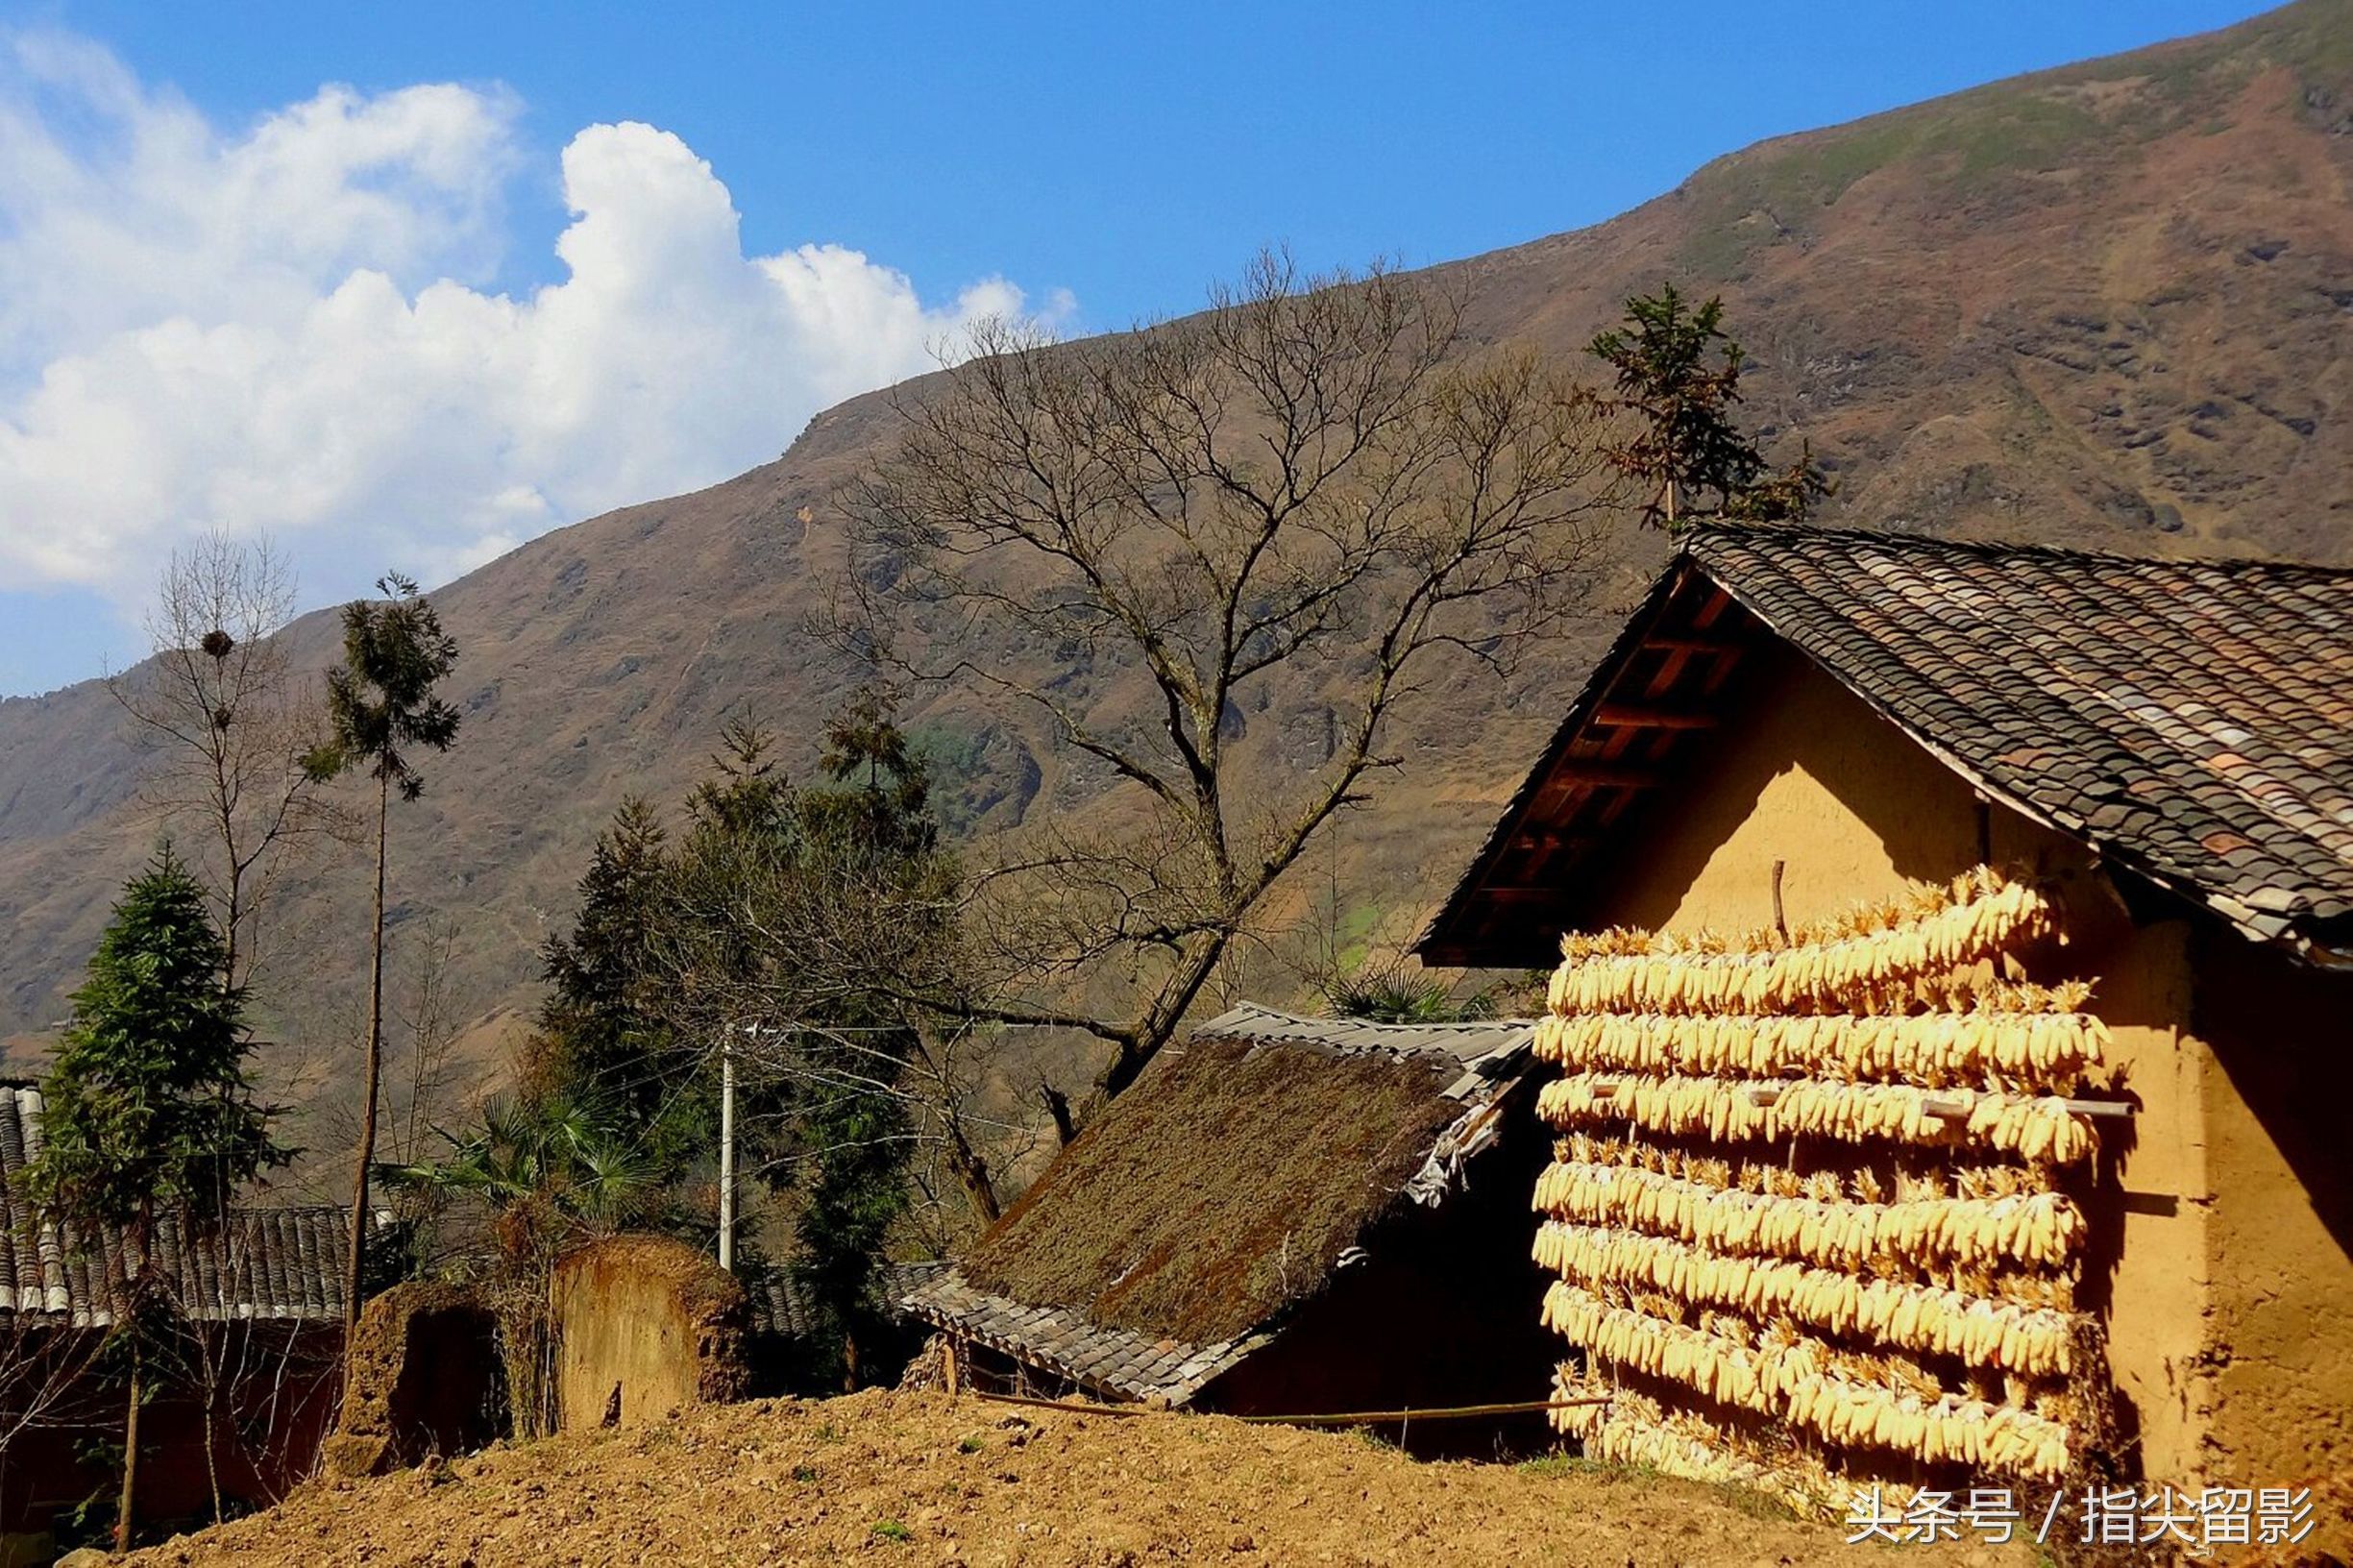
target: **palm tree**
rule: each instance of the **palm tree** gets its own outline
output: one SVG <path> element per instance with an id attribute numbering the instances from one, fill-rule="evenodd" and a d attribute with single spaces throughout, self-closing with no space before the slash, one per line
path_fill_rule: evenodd
<path id="1" fill-rule="evenodd" d="M 520 1434 L 537 1434 L 553 1429 L 552 1339 L 547 1331 L 550 1286 L 554 1262 L 578 1242 L 646 1222 L 666 1201 L 662 1163 L 600 1105 L 559 1094 L 495 1100 L 483 1106 L 479 1126 L 440 1136 L 449 1146 L 444 1157 L 382 1171 L 386 1187 L 465 1201 L 478 1211 L 490 1245 L 488 1292 L 500 1314 L 511 1404 Z"/>
<path id="2" fill-rule="evenodd" d="M 499 1255 L 507 1264 L 527 1266 L 586 1237 L 611 1234 L 641 1216 L 662 1197 L 660 1163 L 592 1104 L 563 1096 L 496 1099 L 483 1106 L 480 1125 L 456 1133 L 441 1132 L 449 1152 L 440 1159 L 382 1170 L 387 1186 L 470 1199 L 478 1204 Z"/>

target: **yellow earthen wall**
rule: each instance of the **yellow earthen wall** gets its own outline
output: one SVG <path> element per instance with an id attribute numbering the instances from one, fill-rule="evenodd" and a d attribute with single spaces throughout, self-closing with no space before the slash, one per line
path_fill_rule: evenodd
<path id="1" fill-rule="evenodd" d="M 2126 1147 L 2110 1151 L 2086 1203 L 2095 1226 L 2084 1299 L 2108 1306 L 2111 1357 L 2127 1428 L 2148 1477 L 2183 1482 L 2278 1483 L 2344 1462 L 2353 1391 L 2353 1270 L 2347 1260 L 2345 1162 L 2281 1152 L 2279 1132 L 2301 1117 L 2342 1115 L 2345 1064 L 2353 1061 L 2353 983 L 2301 975 L 2299 1026 L 2325 1042 L 2311 1055 L 2337 1064 L 2336 1110 L 2266 1101 L 2267 1115 L 2250 1110 L 2240 1081 L 2279 1075 L 2278 1058 L 2225 1042 L 2228 1073 L 2193 1020 L 2225 1033 L 2264 1017 L 2263 993 L 2289 966 L 2199 916 L 2135 920 L 2079 845 L 1997 805 L 1982 814 L 1968 784 L 1816 669 L 1783 652 L 1763 673 L 1745 714 L 1693 748 L 1683 782 L 1647 800 L 1614 861 L 1595 867 L 1580 923 L 1727 930 L 1770 924 L 1773 863 L 1781 861 L 1785 916 L 1794 925 L 1900 892 L 1908 879 L 1948 877 L 1984 859 L 2036 869 L 2065 889 L 2070 935 L 2063 969 L 2102 978 L 2094 1005 L 2115 1035 L 2115 1057 L 2142 1103 Z M 2332 1186 L 2316 1200 L 2305 1175 Z"/>
<path id="2" fill-rule="evenodd" d="M 2197 1029 L 2216 1056 L 2216 1090 L 2207 1097 L 2217 1190 L 2210 1225 L 2215 1288 L 2217 1410 L 2213 1442 L 2234 1475 L 2287 1483 L 2353 1471 L 2353 1132 L 2344 1124 L 2353 1097 L 2353 977 L 2319 973 L 2269 950 L 2202 932 L 2198 943 Z"/>
<path id="3" fill-rule="evenodd" d="M 551 1285 L 551 1313 L 557 1338 L 559 1427 L 567 1431 L 593 1429 L 604 1422 L 619 1388 L 618 1426 L 636 1426 L 660 1419 L 682 1406 L 740 1398 L 748 1378 L 743 1357 L 748 1307 L 741 1286 L 696 1250 L 669 1238 L 623 1236 L 596 1243 L 561 1261 Z"/>

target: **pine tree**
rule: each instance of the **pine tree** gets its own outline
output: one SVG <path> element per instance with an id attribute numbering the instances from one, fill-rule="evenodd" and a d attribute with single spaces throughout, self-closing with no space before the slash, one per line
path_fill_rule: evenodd
<path id="1" fill-rule="evenodd" d="M 117 1333 L 128 1336 L 131 1371 L 115 1547 L 124 1550 L 132 1531 L 144 1371 L 140 1327 L 152 1314 L 154 1243 L 166 1217 L 194 1237 L 218 1225 L 235 1189 L 289 1157 L 269 1136 L 273 1110 L 256 1103 L 244 1071 L 251 1045 L 242 1023 L 243 991 L 226 983 L 227 953 L 201 887 L 166 844 L 149 869 L 128 885 L 101 940 L 43 1089 L 42 1149 L 22 1176 L 26 1198 L 87 1245 L 109 1231 L 122 1237 L 127 1266 L 110 1304 Z"/>
<path id="2" fill-rule="evenodd" d="M 327 692 L 331 739 L 307 760 L 312 776 L 325 778 L 362 767 L 379 785 L 371 955 L 370 1006 L 346 1281 L 346 1338 L 356 1323 L 362 1286 L 370 1172 L 374 1157 L 381 1077 L 385 902 L 390 798 L 396 787 L 404 800 L 416 800 L 424 782 L 411 758 L 413 747 L 446 751 L 455 739 L 460 716 L 434 689 L 454 669 L 458 649 L 414 582 L 395 573 L 379 580 L 380 600 L 354 600 L 343 609 L 344 661 L 327 674 Z"/>
<path id="3" fill-rule="evenodd" d="M 1587 350 L 1616 371 L 1616 404 L 1633 418 L 1634 435 L 1611 449 L 1612 461 L 1646 494 L 1641 522 L 1671 531 L 1704 517 L 1754 522 L 1800 521 L 1831 487 L 1808 450 L 1790 468 L 1774 474 L 1753 441 L 1741 431 L 1732 416 L 1747 357 L 1722 327 L 1723 304 L 1716 296 L 1692 308 L 1670 282 L 1654 296 L 1630 298 L 1624 326 L 1598 333 Z"/>

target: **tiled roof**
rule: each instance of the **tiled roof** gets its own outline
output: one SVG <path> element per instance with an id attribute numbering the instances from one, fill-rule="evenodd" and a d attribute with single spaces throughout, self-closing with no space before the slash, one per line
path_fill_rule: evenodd
<path id="1" fill-rule="evenodd" d="M 161 1223 L 155 1249 L 157 1270 L 184 1312 L 203 1320 L 296 1319 L 340 1321 L 344 1308 L 343 1279 L 349 1233 L 347 1213 L 337 1208 L 238 1209 L 215 1231 L 187 1245 L 175 1220 Z M 95 1244 L 31 1215 L 14 1189 L 15 1175 L 40 1152 L 41 1092 L 29 1086 L 0 1084 L 0 1314 L 35 1314 L 77 1327 L 106 1327 L 111 1323 L 110 1282 L 119 1283 L 138 1258 L 118 1235 L 100 1236 Z"/>
<path id="2" fill-rule="evenodd" d="M 1433 962 L 1479 962 L 1483 931 L 1502 928 L 1473 908 L 1483 898 L 1531 896 L 1538 877 L 1504 865 L 1542 823 L 1556 840 L 1572 834 L 1568 809 L 1608 787 L 1607 763 L 1634 760 L 1654 769 L 1675 752 L 1669 736 L 1635 747 L 1608 744 L 1613 712 L 1624 712 L 1631 672 L 1651 680 L 1650 697 L 1706 706 L 1721 690 L 1743 627 L 1783 640 L 1985 792 L 2181 895 L 2207 905 L 2246 932 L 2321 957 L 2353 956 L 2353 571 L 2283 563 L 2154 559 L 1848 530 L 1712 527 L 1696 529 L 1602 667 L 1422 945 Z M 1693 631 L 1689 614 L 1712 594 L 1738 608 Z M 1662 650 L 1707 649 L 1684 667 L 1636 663 Z M 1599 788 L 1565 783 L 1564 762 Z M 1586 816 L 1605 830 L 1615 809 Z"/>
<path id="3" fill-rule="evenodd" d="M 1910 732 L 1951 754 L 1984 782 L 2059 826 L 2178 887 L 2195 890 L 2234 920 L 2267 938 L 2353 915 L 2353 572 L 2275 563 L 2169 561 L 1867 535 L 1747 530 L 1704 532 L 1690 552 L 1745 607 Z"/>
<path id="4" fill-rule="evenodd" d="M 1019 1300 L 1002 1279 L 986 1287 L 953 1267 L 902 1297 L 910 1313 L 1110 1397 L 1180 1404 L 1280 1333 L 1288 1307 L 1247 1293 L 1264 1286 L 1263 1256 L 1283 1248 L 1287 1282 L 1300 1292 L 1380 1245 L 1373 1222 L 1403 1201 L 1435 1206 L 1462 1181 L 1463 1164 L 1498 1136 L 1504 1096 L 1526 1068 L 1534 1026 L 1523 1021 L 1410 1025 L 1309 1018 L 1246 1003 L 1199 1026 L 1100 1116 L 980 1242 L 970 1260 L 975 1272 L 991 1262 L 1017 1279 L 1060 1279 L 1062 1287 L 1032 1286 L 1031 1293 L 1064 1299 Z M 1119 1322 L 1104 1321 L 1154 1272 L 1181 1283 L 1185 1316 L 1161 1309 Z M 1402 1086 L 1378 1108 L 1358 1090 L 1367 1076 Z M 1308 1209 L 1325 1210 L 1329 1230 L 1290 1233 Z M 1009 1244 L 1026 1260 L 1008 1263 Z"/>
<path id="5" fill-rule="evenodd" d="M 805 1286 L 788 1269 L 779 1268 L 746 1282 L 750 1314 L 756 1330 L 787 1338 L 806 1337 L 817 1332 L 818 1310 Z M 940 1275 L 948 1265 L 940 1261 L 885 1263 L 880 1270 L 879 1289 L 886 1307 L 894 1311 L 910 1292 Z"/>
<path id="6" fill-rule="evenodd" d="M 1143 1402 L 1179 1406 L 1209 1382 L 1273 1337 L 1269 1333 L 1254 1333 L 1206 1345 L 1093 1325 L 1076 1311 L 1018 1302 L 977 1289 L 953 1266 L 901 1298 L 913 1315 L 1102 1394 Z"/>

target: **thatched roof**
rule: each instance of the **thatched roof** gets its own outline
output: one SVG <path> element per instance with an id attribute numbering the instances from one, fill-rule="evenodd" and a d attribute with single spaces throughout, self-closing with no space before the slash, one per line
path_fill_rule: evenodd
<path id="1" fill-rule="evenodd" d="M 1316 1291 L 1395 1205 L 1441 1199 L 1460 1164 L 1491 1132 L 1500 1096 L 1517 1077 L 1532 1030 L 1527 1024 L 1407 1026 L 1310 1019 L 1247 1006 L 1204 1025 L 1189 1041 L 1164 1049 L 1144 1075 L 1102 1112 L 959 1265 L 907 1298 L 917 1314 L 1110 1392 L 1179 1400 L 1257 1346 L 1293 1307 Z"/>
<path id="2" fill-rule="evenodd" d="M 1794 649 L 1989 796 L 2096 849 L 2104 860 L 2220 915 L 2247 935 L 2326 961 L 2353 957 L 2353 570 L 2281 563 L 2157 559 L 1849 530 L 1789 527 L 1697 527 L 1628 624 L 1417 949 L 1428 964 L 1514 966 L 1556 962 L 1559 934 L 1576 923 L 1585 864 L 1634 830 L 1648 795 L 1682 772 L 1707 767 L 1706 729 L 1740 715 L 1736 668 L 1770 642 Z"/>

